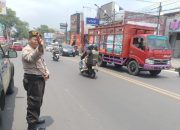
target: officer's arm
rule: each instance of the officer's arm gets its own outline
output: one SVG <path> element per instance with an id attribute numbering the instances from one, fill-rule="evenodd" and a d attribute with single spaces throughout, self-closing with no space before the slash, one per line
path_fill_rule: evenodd
<path id="1" fill-rule="evenodd" d="M 40 58 L 43 54 L 44 50 L 43 52 L 43 48 L 39 47 L 38 46 L 35 50 L 35 51 L 30 50 L 32 49 L 27 49 L 25 48 L 22 53 L 22 55 L 23 59 L 27 61 L 28 62 L 35 62 L 40 59 Z"/>

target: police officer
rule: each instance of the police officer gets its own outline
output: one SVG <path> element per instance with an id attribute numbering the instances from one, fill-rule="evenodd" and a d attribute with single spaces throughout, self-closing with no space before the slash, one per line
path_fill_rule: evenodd
<path id="1" fill-rule="evenodd" d="M 23 49 L 22 54 L 22 60 L 24 71 L 24 77 L 23 81 L 24 87 L 27 92 L 27 115 L 26 117 L 28 125 L 28 130 L 45 130 L 45 128 L 36 128 L 36 125 L 39 124 L 45 123 L 45 120 L 43 119 L 40 120 L 39 118 L 40 114 L 40 109 L 42 104 L 45 86 L 45 82 L 48 78 L 49 80 L 49 72 L 42 56 L 44 54 L 44 50 L 43 46 L 44 44 L 41 38 L 41 37 L 37 31 L 30 31 L 29 34 L 29 44 Z"/>

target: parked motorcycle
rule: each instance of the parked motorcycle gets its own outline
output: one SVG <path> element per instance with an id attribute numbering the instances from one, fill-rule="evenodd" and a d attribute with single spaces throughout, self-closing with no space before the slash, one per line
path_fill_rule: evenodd
<path id="1" fill-rule="evenodd" d="M 82 59 L 79 63 L 79 68 L 82 75 L 87 76 L 94 79 L 96 76 L 96 72 L 98 72 L 98 68 L 97 63 L 93 64 L 93 66 L 89 66 L 88 68 L 85 64 L 84 65 Z"/>

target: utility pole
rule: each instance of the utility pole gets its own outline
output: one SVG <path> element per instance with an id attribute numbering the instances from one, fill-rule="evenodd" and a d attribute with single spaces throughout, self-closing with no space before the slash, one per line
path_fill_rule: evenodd
<path id="1" fill-rule="evenodd" d="M 157 26 L 156 35 L 159 35 L 160 27 L 160 16 L 162 9 L 162 3 L 160 1 L 159 10 L 158 19 Z"/>
<path id="2" fill-rule="evenodd" d="M 160 31 L 160 17 L 162 9 L 162 2 L 163 2 L 165 1 L 159 2 L 155 2 L 144 0 L 136 0 L 138 1 L 152 3 L 159 3 L 159 8 L 158 6 L 159 9 L 157 18 L 158 18 L 156 31 L 156 35 L 159 35 Z M 167 1 L 168 0 L 166 0 L 166 1 Z"/>

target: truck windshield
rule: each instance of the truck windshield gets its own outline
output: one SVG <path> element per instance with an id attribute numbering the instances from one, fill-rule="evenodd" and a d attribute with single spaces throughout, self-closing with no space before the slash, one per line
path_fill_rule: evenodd
<path id="1" fill-rule="evenodd" d="M 158 49 L 168 49 L 166 50 L 171 49 L 168 41 L 168 38 L 164 36 L 158 36 L 152 35 L 147 37 L 147 41 L 149 49 L 153 50 Z"/>

